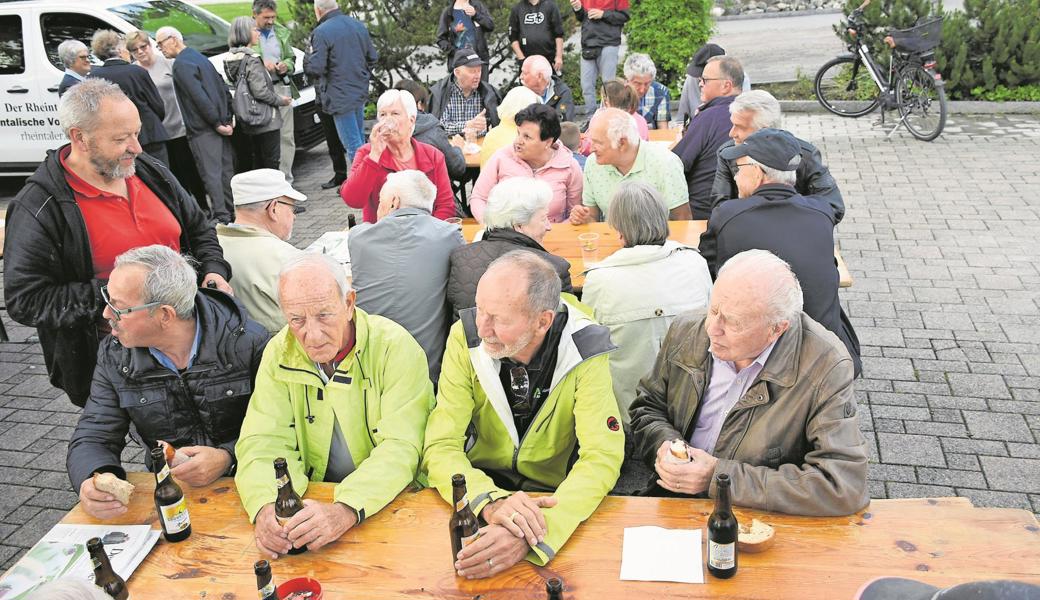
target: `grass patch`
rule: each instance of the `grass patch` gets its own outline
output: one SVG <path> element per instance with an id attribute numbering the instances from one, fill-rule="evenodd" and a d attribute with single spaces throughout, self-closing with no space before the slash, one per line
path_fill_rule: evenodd
<path id="1" fill-rule="evenodd" d="M 252 16 L 252 2 L 218 3 L 210 4 L 203 1 L 198 3 L 200 7 L 216 15 L 230 23 L 235 17 L 242 16 Z M 289 3 L 284 1 L 278 2 L 278 11 L 277 15 L 278 22 L 284 25 L 293 19 Z"/>

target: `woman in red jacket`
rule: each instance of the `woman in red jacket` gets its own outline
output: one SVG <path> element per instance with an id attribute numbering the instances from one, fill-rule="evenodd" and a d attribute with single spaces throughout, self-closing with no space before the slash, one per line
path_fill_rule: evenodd
<path id="1" fill-rule="evenodd" d="M 377 102 L 378 120 L 371 130 L 369 143 L 362 146 L 356 154 L 349 177 L 340 189 L 341 198 L 351 207 L 363 210 L 363 221 L 376 223 L 376 212 L 379 201 L 379 193 L 389 173 L 412 169 L 422 171 L 438 188 L 433 210 L 433 216 L 442 219 L 456 216 L 454 199 L 443 153 L 434 147 L 412 139 L 417 112 L 415 101 L 411 94 L 403 90 L 391 89 L 383 93 Z"/>

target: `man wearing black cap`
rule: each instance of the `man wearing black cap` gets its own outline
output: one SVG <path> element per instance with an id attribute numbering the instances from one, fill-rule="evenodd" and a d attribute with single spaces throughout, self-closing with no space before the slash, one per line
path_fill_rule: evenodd
<path id="1" fill-rule="evenodd" d="M 497 125 L 499 121 L 497 111 L 498 97 L 493 87 L 481 80 L 483 62 L 479 55 L 471 48 L 463 48 L 456 52 L 452 61 L 453 73 L 433 85 L 431 89 L 430 113 L 438 118 L 449 136 L 462 133 L 467 129 L 473 129 L 480 135 L 484 135 L 489 127 Z"/>
<path id="2" fill-rule="evenodd" d="M 843 342 L 853 360 L 856 376 L 861 372 L 859 341 L 850 322 L 841 308 L 838 297 L 839 274 L 833 257 L 835 216 L 829 204 L 798 195 L 794 187 L 801 149 L 797 139 L 786 131 L 766 128 L 752 134 L 742 143 L 720 152 L 720 157 L 734 162 L 740 199 L 720 204 L 712 211 L 707 229 L 700 239 L 699 249 L 714 277 L 729 258 L 749 249 L 768 250 L 789 263 L 801 284 L 804 294 L 804 312 L 833 333 Z"/>

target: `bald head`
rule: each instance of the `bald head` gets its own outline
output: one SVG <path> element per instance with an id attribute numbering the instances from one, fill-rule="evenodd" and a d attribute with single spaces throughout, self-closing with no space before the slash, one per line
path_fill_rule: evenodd
<path id="1" fill-rule="evenodd" d="M 803 305 L 803 294 L 799 283 L 789 264 L 767 250 L 747 250 L 736 255 L 727 261 L 719 271 L 715 287 L 744 287 L 749 301 L 759 304 L 762 315 L 769 323 L 792 322 L 797 319 Z"/>
<path id="2" fill-rule="evenodd" d="M 543 56 L 539 55 L 533 55 L 528 57 L 523 61 L 522 65 L 520 78 L 523 85 L 540 96 L 544 96 L 546 90 L 550 85 L 552 78 L 552 67 L 548 60 Z"/>

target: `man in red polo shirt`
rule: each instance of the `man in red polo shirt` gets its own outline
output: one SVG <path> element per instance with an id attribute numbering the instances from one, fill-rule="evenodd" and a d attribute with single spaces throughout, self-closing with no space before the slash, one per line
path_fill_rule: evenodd
<path id="1" fill-rule="evenodd" d="M 70 143 L 51 152 L 9 206 L 6 224 L 4 285 L 9 313 L 14 320 L 37 328 L 51 382 L 66 392 L 72 402 L 82 407 L 87 399 L 100 339 L 107 333 L 107 325 L 101 315 L 104 305 L 100 290 L 111 272 L 116 256 L 132 248 L 159 243 L 194 257 L 198 263 L 199 283 L 229 292 L 230 267 L 224 259 L 213 228 L 203 213 L 164 164 L 143 152 L 137 138 L 141 125 L 136 107 L 115 84 L 100 79 L 86 81 L 69 90 L 59 101 L 59 118 Z"/>

